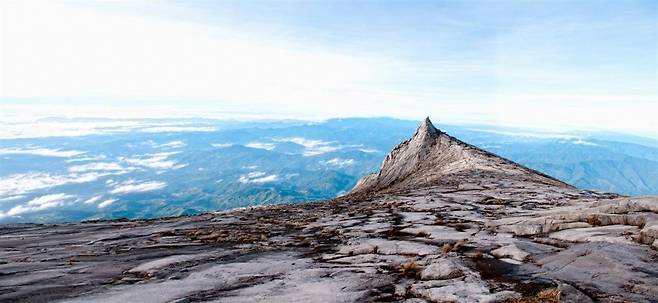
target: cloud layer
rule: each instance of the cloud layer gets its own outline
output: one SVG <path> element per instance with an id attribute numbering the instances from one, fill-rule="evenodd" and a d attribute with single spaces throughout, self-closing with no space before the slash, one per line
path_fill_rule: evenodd
<path id="1" fill-rule="evenodd" d="M 33 155 L 49 157 L 59 157 L 68 158 L 73 157 L 84 154 L 86 152 L 71 150 L 53 149 L 45 148 L 41 148 L 36 147 L 32 148 L 0 148 L 0 155 L 10 155 L 14 154 Z"/>
<path id="2" fill-rule="evenodd" d="M 149 154 L 131 157 L 119 157 L 120 160 L 129 164 L 134 165 L 140 166 L 156 170 L 161 172 L 172 169 L 179 169 L 188 165 L 186 164 L 181 164 L 174 160 L 169 159 L 170 156 L 177 154 L 177 152 L 163 152 L 161 153 Z"/>
<path id="3" fill-rule="evenodd" d="M 301 137 L 292 137 L 286 138 L 275 139 L 275 141 L 280 142 L 290 142 L 304 146 L 304 156 L 315 156 L 334 151 L 341 149 L 343 147 L 335 145 L 337 142 L 330 142 L 319 140 L 308 139 Z"/>
<path id="4" fill-rule="evenodd" d="M 8 211 L 6 213 L 0 212 L 0 218 L 7 216 L 19 216 L 26 213 L 36 212 L 41 211 L 52 208 L 62 206 L 64 202 L 74 197 L 73 196 L 61 193 L 59 194 L 51 194 L 38 197 L 33 199 L 22 205 L 18 205 L 12 208 Z"/>
<path id="5" fill-rule="evenodd" d="M 160 190 L 165 188 L 167 184 L 165 182 L 155 181 L 141 181 L 130 180 L 124 182 L 113 185 L 113 188 L 108 192 L 111 194 L 116 194 L 121 195 L 135 193 L 140 193 Z"/>
<path id="6" fill-rule="evenodd" d="M 96 171 L 99 172 L 111 172 L 115 174 L 121 174 L 136 170 L 138 168 L 132 167 L 124 167 L 118 163 L 110 162 L 92 162 L 94 163 L 89 163 L 78 165 L 72 166 L 68 168 L 68 171 L 74 173 L 83 173 Z"/>
<path id="7" fill-rule="evenodd" d="M 112 175 L 109 173 L 102 172 L 75 173 L 64 175 L 58 175 L 40 172 L 34 173 L 25 173 L 10 175 L 6 177 L 0 178 L 0 197 L 24 194 L 37 190 L 46 189 L 62 185 L 86 183 L 98 180 L 100 177 Z"/>

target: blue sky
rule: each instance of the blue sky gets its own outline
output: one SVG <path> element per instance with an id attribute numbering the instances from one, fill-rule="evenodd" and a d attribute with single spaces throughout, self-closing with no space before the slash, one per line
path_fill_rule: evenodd
<path id="1" fill-rule="evenodd" d="M 104 116 L 143 115 L 213 116 L 225 112 L 244 112 L 265 116 L 316 119 L 341 116 L 391 116 L 403 118 L 419 118 L 429 115 L 435 120 L 450 123 L 480 123 L 558 129 L 613 129 L 658 136 L 655 118 L 658 108 L 658 1 L 480 1 L 124 1 L 102 2 L 80 1 L 2 1 L 0 105 L 6 115 L 27 110 L 37 112 Z"/>

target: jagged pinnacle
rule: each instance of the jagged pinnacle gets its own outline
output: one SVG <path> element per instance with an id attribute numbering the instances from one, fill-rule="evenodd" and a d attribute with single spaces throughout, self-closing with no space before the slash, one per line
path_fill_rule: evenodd
<path id="1" fill-rule="evenodd" d="M 429 117 L 426 117 L 419 127 L 419 130 L 423 130 L 432 133 L 437 133 L 438 131 L 438 129 L 434 126 Z"/>
<path id="2" fill-rule="evenodd" d="M 432 123 L 429 117 L 426 117 L 420 124 L 415 133 L 412 139 L 418 141 L 418 140 L 423 141 L 427 139 L 436 137 L 440 132 Z"/>
<path id="3" fill-rule="evenodd" d="M 428 115 L 421 124 L 421 126 L 429 126 L 433 127 L 433 125 Z"/>

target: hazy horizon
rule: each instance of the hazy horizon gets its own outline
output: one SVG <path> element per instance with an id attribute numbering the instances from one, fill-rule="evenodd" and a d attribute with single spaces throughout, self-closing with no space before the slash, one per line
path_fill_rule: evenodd
<path id="1" fill-rule="evenodd" d="M 658 142 L 658 133 L 649 131 L 633 131 L 591 127 L 592 128 L 564 127 L 544 127 L 533 125 L 500 124 L 496 122 L 459 120 L 438 120 L 431 116 L 414 117 L 374 116 L 346 116 L 304 117 L 283 114 L 234 112 L 207 112 L 202 114 L 191 113 L 153 114 L 154 110 L 144 110 L 151 115 L 146 115 L 141 112 L 123 111 L 110 111 L 104 109 L 100 111 L 86 111 L 82 113 L 73 111 L 63 114 L 59 114 L 45 111 L 41 114 L 32 113 L 28 114 L 16 114 L 10 112 L 0 116 L 0 124 L 5 127 L 0 132 L 0 140 L 41 138 L 52 137 L 70 137 L 138 131 L 142 128 L 168 127 L 162 131 L 173 132 L 203 132 L 221 130 L 212 124 L 222 122 L 281 122 L 285 121 L 296 122 L 321 123 L 333 120 L 348 119 L 393 119 L 403 121 L 415 121 L 419 123 L 426 117 L 430 118 L 438 126 L 452 126 L 469 127 L 474 130 L 518 137 L 552 138 L 567 137 L 585 137 L 598 134 L 615 134 L 646 139 Z M 199 126 L 199 123 L 208 125 L 207 127 Z M 108 132 L 103 131 L 110 128 L 114 129 Z"/>

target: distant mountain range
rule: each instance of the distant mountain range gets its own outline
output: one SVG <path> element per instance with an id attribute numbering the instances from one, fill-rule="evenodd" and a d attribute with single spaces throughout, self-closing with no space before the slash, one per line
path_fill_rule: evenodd
<path id="1" fill-rule="evenodd" d="M 250 121 L 246 122 L 184 119 L 130 121 L 50 118 L 47 122 L 55 128 L 65 130 L 62 135 L 24 136 L 19 135 L 0 139 L 0 223 L 17 222 L 54 222 L 122 218 L 148 218 L 179 215 L 285 202 L 294 203 L 332 198 L 348 192 L 362 176 L 379 170 L 382 159 L 388 151 L 414 131 L 418 122 L 385 118 L 365 118 L 335 119 L 319 123 L 300 121 Z M 500 155 L 578 187 L 631 195 L 658 194 L 658 140 L 608 133 L 552 133 L 484 126 L 464 126 L 444 125 L 435 120 L 436 127 L 489 152 Z M 84 132 L 78 133 L 70 129 L 84 125 Z"/>

